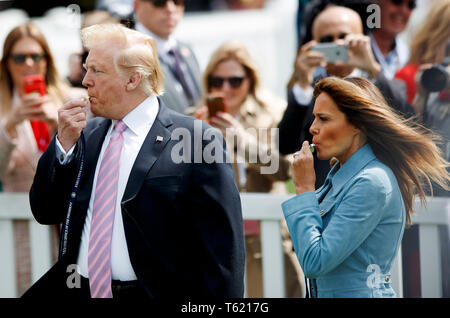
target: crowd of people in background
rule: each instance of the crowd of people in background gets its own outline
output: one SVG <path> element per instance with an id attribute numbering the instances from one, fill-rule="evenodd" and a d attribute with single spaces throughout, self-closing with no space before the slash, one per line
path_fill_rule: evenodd
<path id="1" fill-rule="evenodd" d="M 15 28 L 10 32 L 4 43 L 0 71 L 1 126 L 0 131 L 0 178 L 4 192 L 28 192 L 31 186 L 39 158 L 47 147 L 57 130 L 57 109 L 69 99 L 87 97 L 87 93 L 84 89 L 71 87 L 64 79 L 60 77 L 55 65 L 55 61 L 45 38 L 39 29 L 33 23 L 26 23 Z M 29 250 L 29 243 L 28 226 L 26 221 L 16 220 L 14 224 L 14 232 L 17 249 L 16 260 L 18 267 L 18 275 L 19 289 L 22 293 L 31 283 L 31 262 Z M 45 78 L 46 94 L 25 91 L 24 78 L 28 75 L 39 75 Z M 52 231 L 53 245 L 57 247 L 59 230 L 56 226 Z M 55 253 L 53 259 L 57 259 Z"/>
<path id="2" fill-rule="evenodd" d="M 276 96 L 265 87 L 261 80 L 259 68 L 243 43 L 228 39 L 213 52 L 206 69 L 202 70 L 191 47 L 181 39 L 175 38 L 174 33 L 186 10 L 241 9 L 255 9 L 264 7 L 264 0 L 187 1 L 181 0 L 134 0 L 132 4 L 133 11 L 119 14 L 115 6 L 108 6 L 106 1 L 99 1 L 99 10 L 84 13 L 82 27 L 103 23 L 121 23 L 155 39 L 159 60 L 164 77 L 165 91 L 161 98 L 165 105 L 177 112 L 204 120 L 221 131 L 235 156 L 246 154 L 242 161 L 233 162 L 235 182 L 240 192 L 288 193 L 287 181 L 291 179 L 292 155 L 301 149 L 303 141 L 312 142 L 311 126 L 315 118 L 313 111 L 315 102 L 314 87 L 319 80 L 331 77 L 343 78 L 360 77 L 367 79 L 379 89 L 390 108 L 403 119 L 413 121 L 431 129 L 442 138 L 440 148 L 446 161 L 450 159 L 450 0 L 429 1 L 429 13 L 414 34 L 410 44 L 403 42 L 398 35 L 406 29 L 410 17 L 417 4 L 415 0 L 380 0 L 359 2 L 323 0 L 299 1 L 299 25 L 298 48 L 290 80 L 286 87 L 286 97 Z M 29 192 L 32 183 L 38 160 L 57 131 L 57 110 L 70 99 L 88 97 L 82 83 L 85 73 L 84 64 L 89 50 L 74 52 L 69 59 L 70 73 L 66 79 L 60 77 L 56 68 L 53 56 L 41 31 L 31 22 L 12 29 L 4 41 L 0 69 L 0 190 L 10 192 Z M 261 254 L 261 235 L 258 221 L 244 221 L 244 229 L 246 253 L 247 291 L 249 297 L 263 297 Z M 305 280 L 286 225 L 282 221 L 283 242 L 287 297 L 305 297 Z M 19 293 L 23 293 L 31 284 L 31 277 L 26 227 L 21 221 L 16 221 L 14 230 L 17 238 L 17 266 L 19 281 Z M 279 168 L 275 174 L 261 174 L 260 169 L 266 162 L 249 162 L 248 151 L 256 145 L 264 149 L 279 161 Z M 312 48 L 321 43 L 332 43 L 347 46 L 349 60 L 330 63 L 324 55 Z M 316 151 L 313 155 L 316 175 L 315 189 L 322 187 L 334 162 L 319 159 Z M 33 74 L 45 77 L 46 95 L 24 92 L 24 76 Z M 404 248 L 404 263 L 418 264 L 418 251 L 409 245 L 417 231 L 405 231 Z M 380 6 L 380 27 L 371 29 L 366 26 L 367 13 L 364 8 L 373 3 Z M 208 97 L 219 94 L 222 98 L 225 110 L 209 117 L 207 103 Z M 428 87 L 422 78 L 434 70 L 443 78 L 436 89 Z M 443 228 L 442 233 L 444 262 L 450 263 L 448 247 L 448 228 Z M 268 135 L 263 141 L 248 133 L 247 128 L 265 129 Z M 450 294 L 450 274 L 448 268 L 443 272 L 444 296 Z M 449 197 L 449 191 L 435 184 L 434 195 Z M 228 130 L 240 136 L 237 144 L 227 139 Z M 412 264 L 405 273 L 406 278 L 415 276 Z M 57 249 L 58 231 L 56 226 L 53 243 Z M 417 296 L 417 289 L 411 285 L 410 295 Z M 278 128 L 276 139 L 269 131 Z"/>

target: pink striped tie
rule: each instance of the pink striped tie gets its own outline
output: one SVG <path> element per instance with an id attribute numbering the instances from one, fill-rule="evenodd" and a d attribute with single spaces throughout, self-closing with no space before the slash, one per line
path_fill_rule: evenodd
<path id="1" fill-rule="evenodd" d="M 111 243 L 117 194 L 120 157 L 123 144 L 123 133 L 127 127 L 120 119 L 116 124 L 108 145 L 103 157 L 97 179 L 90 231 L 88 258 L 88 269 L 91 294 L 91 298 L 112 298 L 111 281 Z"/>

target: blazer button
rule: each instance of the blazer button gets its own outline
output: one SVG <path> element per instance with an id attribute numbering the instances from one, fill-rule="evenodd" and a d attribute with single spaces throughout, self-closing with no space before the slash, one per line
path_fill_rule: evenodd
<path id="1" fill-rule="evenodd" d="M 386 276 L 385 278 L 385 282 L 389 282 L 390 279 L 389 276 Z"/>
<path id="2" fill-rule="evenodd" d="M 321 216 L 324 212 L 324 210 L 321 210 L 320 213 Z"/>

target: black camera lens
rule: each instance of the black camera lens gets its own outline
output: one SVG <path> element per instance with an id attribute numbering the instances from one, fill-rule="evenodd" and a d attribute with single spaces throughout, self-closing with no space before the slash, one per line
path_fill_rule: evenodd
<path id="1" fill-rule="evenodd" d="M 424 71 L 421 77 L 421 83 L 424 88 L 425 89 L 430 92 L 439 92 L 444 90 L 450 87 L 450 75 L 445 66 L 443 65 L 435 65 L 430 68 Z"/>

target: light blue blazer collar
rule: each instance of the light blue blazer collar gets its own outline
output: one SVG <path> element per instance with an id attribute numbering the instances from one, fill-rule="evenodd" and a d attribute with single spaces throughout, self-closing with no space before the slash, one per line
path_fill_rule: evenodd
<path id="1" fill-rule="evenodd" d="M 342 167 L 340 167 L 340 163 L 338 162 L 333 166 L 328 174 L 326 179 L 323 185 L 316 191 L 316 195 L 320 203 L 326 194 L 331 182 L 332 187 L 329 192 L 327 196 L 329 198 L 337 196 L 341 191 L 345 185 L 350 180 L 370 162 L 376 159 L 376 157 L 373 152 L 372 149 L 368 143 L 367 143 L 356 151 Z"/>

